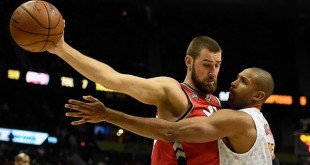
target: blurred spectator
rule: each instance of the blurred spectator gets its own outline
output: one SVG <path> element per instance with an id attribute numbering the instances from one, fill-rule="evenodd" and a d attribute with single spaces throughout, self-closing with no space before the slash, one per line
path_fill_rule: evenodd
<path id="1" fill-rule="evenodd" d="M 301 118 L 300 120 L 299 118 L 300 127 L 301 127 L 299 131 L 305 133 L 310 133 L 310 118 Z"/>
<path id="2" fill-rule="evenodd" d="M 30 159 L 29 155 L 25 153 L 20 153 L 17 155 L 16 156 L 14 160 L 14 165 L 30 165 L 31 160 Z"/>

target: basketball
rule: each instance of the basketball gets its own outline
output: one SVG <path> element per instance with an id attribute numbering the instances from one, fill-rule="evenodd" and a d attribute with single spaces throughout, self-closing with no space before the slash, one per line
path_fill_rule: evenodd
<path id="1" fill-rule="evenodd" d="M 58 9 L 55 6 L 48 2 L 40 0 L 32 0 L 24 3 L 17 7 L 11 16 L 10 23 L 10 32 L 12 37 L 17 44 L 22 48 L 28 51 L 33 52 L 42 52 L 54 47 L 61 38 L 63 34 L 64 28 L 64 21 L 62 16 Z"/>

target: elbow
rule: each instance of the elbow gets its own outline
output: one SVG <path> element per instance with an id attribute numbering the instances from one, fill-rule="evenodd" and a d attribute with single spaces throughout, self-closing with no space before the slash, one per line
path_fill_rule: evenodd
<path id="1" fill-rule="evenodd" d="M 176 136 L 172 133 L 167 133 L 164 139 L 164 141 L 168 142 L 172 142 L 177 141 L 177 140 Z"/>
<path id="2" fill-rule="evenodd" d="M 178 140 L 178 132 L 180 132 L 178 128 L 175 123 L 176 122 L 162 122 L 165 124 L 163 124 L 159 127 L 158 127 L 154 133 L 155 133 L 155 135 L 154 137 L 159 140 L 161 140 L 167 142 L 173 142 Z"/>
<path id="3" fill-rule="evenodd" d="M 162 135 L 161 133 L 160 140 L 167 142 L 172 142 L 177 141 L 177 131 L 173 130 L 166 130 Z"/>

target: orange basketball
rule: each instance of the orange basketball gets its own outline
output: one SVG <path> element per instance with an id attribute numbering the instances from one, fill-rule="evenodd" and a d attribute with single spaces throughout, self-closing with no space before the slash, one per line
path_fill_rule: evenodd
<path id="1" fill-rule="evenodd" d="M 42 52 L 54 47 L 56 43 L 60 40 L 63 34 L 64 28 L 64 22 L 63 18 L 61 14 L 55 6 L 48 2 L 40 0 L 32 0 L 24 3 L 19 6 L 14 12 L 11 17 L 10 22 L 10 32 L 12 37 L 17 44 L 22 48 L 28 51 L 33 52 Z"/>

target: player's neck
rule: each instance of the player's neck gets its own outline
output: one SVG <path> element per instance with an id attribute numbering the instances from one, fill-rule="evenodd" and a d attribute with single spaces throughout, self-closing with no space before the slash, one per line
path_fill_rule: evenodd
<path id="1" fill-rule="evenodd" d="M 253 107 L 258 109 L 261 110 L 261 105 L 255 105 L 257 106 L 253 106 Z"/>

